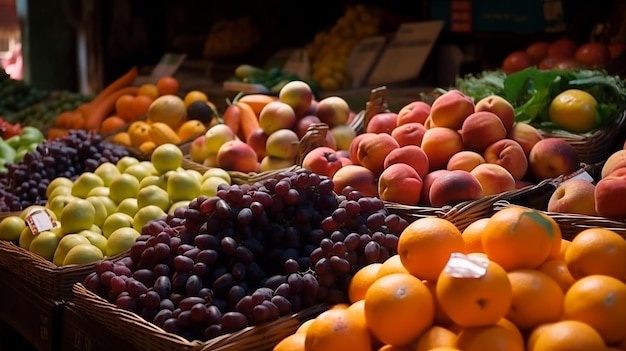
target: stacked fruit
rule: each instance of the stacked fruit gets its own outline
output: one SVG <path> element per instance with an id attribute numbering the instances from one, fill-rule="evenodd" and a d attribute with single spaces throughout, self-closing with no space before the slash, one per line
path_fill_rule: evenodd
<path id="1" fill-rule="evenodd" d="M 284 71 L 275 66 L 268 69 L 264 69 L 259 67 L 248 64 L 242 64 L 237 66 L 233 75 L 224 82 L 251 84 L 259 85 L 268 92 L 276 95 L 285 84 L 291 81 L 301 79 L 296 74 Z M 307 83 L 311 86 L 315 83 L 311 81 Z M 314 91 L 318 90 L 314 87 L 312 87 Z"/>
<path id="2" fill-rule="evenodd" d="M 20 211 L 34 204 L 45 205 L 47 201 L 46 188 L 51 181 L 58 177 L 65 177 L 73 179 L 85 171 L 93 171 L 101 164 L 107 162 L 116 162 L 122 157 L 129 154 L 126 149 L 104 141 L 100 135 L 82 130 L 73 130 L 66 136 L 39 144 L 34 151 L 27 151 L 20 162 L 4 164 L 8 171 L 0 174 L 0 211 L 4 212 L 13 211 Z"/>
<path id="3" fill-rule="evenodd" d="M 9 75 L 2 69 L 0 69 L 0 96 L 3 96 L 0 100 L 0 116 L 8 116 L 14 113 L 16 113 L 43 100 L 49 96 L 49 92 L 44 90 L 34 88 L 23 81 L 11 79 Z"/>
<path id="4" fill-rule="evenodd" d="M 552 218 L 539 211 L 522 207 L 510 207 L 475 221 L 462 231 L 444 218 L 419 218 L 402 231 L 398 244 L 398 254 L 381 263 L 373 263 L 356 272 L 349 285 L 350 303 L 337 305 L 304 324 L 293 334 L 285 338 L 274 347 L 274 351 L 297 350 L 317 351 L 335 349 L 384 350 L 499 350 L 516 351 L 573 350 L 621 350 L 626 343 L 626 241 L 613 231 L 603 228 L 589 228 L 579 233 L 571 242 L 563 239 L 558 225 Z"/>
<path id="5" fill-rule="evenodd" d="M 335 90 L 348 87 L 350 83 L 350 78 L 347 72 L 347 61 L 352 50 L 362 39 L 379 34 L 379 18 L 374 10 L 362 4 L 347 6 L 344 15 L 338 19 L 334 26 L 329 29 L 317 33 L 313 41 L 306 46 L 311 64 L 311 78 L 318 83 L 323 90 Z"/>
<path id="6" fill-rule="evenodd" d="M 165 144 L 154 150 L 150 161 L 142 161 L 130 156 L 121 157 L 117 162 L 104 162 L 91 171 L 82 172 L 77 178 L 56 177 L 46 187 L 47 202 L 43 205 L 31 205 L 19 215 L 6 217 L 0 224 L 2 239 L 18 242 L 19 246 L 43 257 L 58 266 L 90 263 L 105 257 L 112 257 L 128 250 L 138 237 L 144 224 L 173 212 L 179 207 L 186 207 L 191 200 L 201 195 L 208 196 L 216 194 L 218 184 L 230 184 L 230 176 L 223 170 L 213 169 L 202 174 L 196 171 L 181 169 L 183 155 L 177 145 Z M 41 230 L 26 225 L 27 218 L 37 209 L 44 210 L 51 223 Z"/>
<path id="7" fill-rule="evenodd" d="M 104 296 L 121 308 L 133 311 L 167 331 L 181 335 L 189 339 L 207 340 L 216 336 L 274 320 L 322 302 L 338 303 L 348 301 L 347 288 L 351 275 L 366 264 L 383 261 L 395 253 L 399 233 L 409 224 L 399 216 L 387 213 L 380 199 L 366 197 L 348 187 L 338 198 L 333 192 L 334 186 L 331 180 L 306 170 L 299 172 L 284 172 L 256 183 L 220 187 L 215 197 L 201 196 L 191 201 L 188 207 L 175 210 L 171 216 L 147 223 L 142 229 L 141 235 L 130 249 L 130 257 L 114 264 L 106 260 L 96 264 L 96 271 L 85 278 L 84 284 L 90 290 Z"/>
<path id="8" fill-rule="evenodd" d="M 20 127 L 19 134 L 16 134 L 6 139 L 0 138 L 0 172 L 4 173 L 8 171 L 6 167 L 7 163 L 20 163 L 28 151 L 36 151 L 38 145 L 44 141 L 45 137 L 40 130 L 30 126 L 27 126 L 23 128 Z"/>
<path id="9" fill-rule="evenodd" d="M 253 23 L 250 16 L 246 16 L 231 20 L 220 20 L 213 25 L 204 45 L 203 52 L 203 56 L 208 59 L 218 59 L 237 58 L 250 53 L 260 40 L 260 31 Z"/>

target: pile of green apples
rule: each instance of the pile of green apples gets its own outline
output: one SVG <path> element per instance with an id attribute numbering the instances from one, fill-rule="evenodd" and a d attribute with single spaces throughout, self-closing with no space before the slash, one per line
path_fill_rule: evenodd
<path id="1" fill-rule="evenodd" d="M 22 127 L 22 132 L 18 134 L 5 139 L 0 138 L 0 172 L 7 172 L 6 163 L 16 163 L 22 160 L 25 154 L 29 151 L 34 151 L 38 145 L 44 142 L 45 138 L 44 134 L 39 129 L 30 126 Z"/>
<path id="2" fill-rule="evenodd" d="M 203 173 L 182 167 L 183 153 L 176 144 L 161 144 L 154 150 L 149 161 L 143 161 L 131 156 L 122 157 L 117 163 L 103 163 L 92 172 L 84 172 L 74 180 L 63 177 L 54 178 L 49 184 L 46 193 L 48 200 L 45 206 L 33 205 L 18 214 L 6 217 L 0 223 L 0 239 L 9 240 L 59 266 L 90 263 L 126 252 L 141 234 L 143 226 L 151 221 L 165 216 L 181 206 L 188 206 L 190 201 L 200 196 L 215 196 L 220 184 L 231 184 L 230 173 L 220 168 L 210 168 Z M 39 231 L 33 222 L 46 224 Z M 48 216 L 41 221 L 42 213 Z"/>

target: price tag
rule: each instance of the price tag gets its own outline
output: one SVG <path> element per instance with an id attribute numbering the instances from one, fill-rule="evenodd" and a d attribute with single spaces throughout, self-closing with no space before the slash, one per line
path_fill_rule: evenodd
<path id="1" fill-rule="evenodd" d="M 481 256 L 470 256 L 459 253 L 452 253 L 449 260 L 444 268 L 444 272 L 448 275 L 457 278 L 482 278 L 486 273 L 489 262 L 488 258 Z"/>
<path id="2" fill-rule="evenodd" d="M 185 54 L 167 53 L 162 56 L 159 62 L 154 68 L 151 74 L 151 78 L 154 82 L 163 77 L 169 76 L 173 76 L 187 56 Z"/>
<path id="3" fill-rule="evenodd" d="M 292 50 L 292 51 L 283 67 L 282 66 L 282 71 L 294 74 L 303 79 L 309 79 L 311 67 L 307 51 L 303 48 L 302 48 Z"/>
<path id="4" fill-rule="evenodd" d="M 595 180 L 588 172 L 583 169 L 581 169 L 567 176 L 563 182 L 565 182 L 574 179 L 582 179 L 592 183 L 596 181 Z"/>
<path id="5" fill-rule="evenodd" d="M 373 36 L 361 40 L 353 49 L 348 58 L 347 69 L 352 81 L 352 87 L 354 88 L 362 86 L 367 78 L 385 46 L 387 39 L 383 36 Z"/>
<path id="6" fill-rule="evenodd" d="M 57 226 L 57 222 L 52 218 L 46 210 L 42 209 L 35 209 L 27 214 L 25 218 L 26 222 L 34 236 L 41 232 L 49 230 L 54 228 Z"/>
<path id="7" fill-rule="evenodd" d="M 418 76 L 422 69 L 425 62 L 433 48 L 435 42 L 444 25 L 444 21 L 427 21 L 425 22 L 413 22 L 402 24 L 397 31 L 391 41 L 384 50 L 380 58 L 368 80 L 368 84 L 373 85 L 380 85 L 407 80 Z"/>

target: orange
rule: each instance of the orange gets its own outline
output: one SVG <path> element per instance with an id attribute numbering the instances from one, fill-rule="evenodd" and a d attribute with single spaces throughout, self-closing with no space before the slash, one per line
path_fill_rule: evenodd
<path id="1" fill-rule="evenodd" d="M 203 123 L 198 120 L 189 120 L 182 123 L 178 128 L 177 133 L 180 139 L 180 140 L 184 141 L 200 135 L 205 133 L 207 129 Z"/>
<path id="2" fill-rule="evenodd" d="M 142 142 L 138 147 L 138 148 L 141 152 L 148 153 L 153 151 L 156 147 L 157 146 L 155 142 L 151 140 L 149 140 Z"/>
<path id="3" fill-rule="evenodd" d="M 309 319 L 301 324 L 296 330 L 295 333 L 306 333 L 307 330 L 310 325 L 313 321 L 315 319 Z"/>
<path id="4" fill-rule="evenodd" d="M 112 141 L 115 143 L 121 144 L 127 146 L 131 146 L 131 142 L 130 138 L 129 133 L 125 132 L 118 132 L 112 137 Z"/>
<path id="5" fill-rule="evenodd" d="M 560 249 L 558 255 L 554 258 L 565 261 L 565 253 L 568 247 L 570 246 L 571 242 L 572 241 L 563 238 L 561 241 L 561 244 Z"/>
<path id="6" fill-rule="evenodd" d="M 450 327 L 454 324 L 448 315 L 446 314 L 438 300 L 436 293 L 436 282 L 424 280 L 423 282 L 432 294 L 434 300 L 435 310 L 435 315 L 434 320 L 436 325 Z"/>
<path id="7" fill-rule="evenodd" d="M 192 90 L 185 95 L 184 100 L 185 104 L 187 107 L 192 103 L 196 101 L 207 102 L 208 102 L 208 97 L 204 92 L 197 90 Z"/>
<path id="8" fill-rule="evenodd" d="M 355 315 L 356 320 L 363 324 L 363 327 L 369 330 L 366 322 L 365 315 L 365 311 L 364 307 L 366 302 L 362 299 L 347 306 L 347 310 Z M 373 347 L 382 345 L 382 343 L 376 338 L 374 334 L 370 330 L 370 335 Z"/>
<path id="9" fill-rule="evenodd" d="M 404 266 L 411 274 L 421 279 L 435 281 L 441 272 L 453 252 L 463 252 L 465 244 L 460 231 L 456 226 L 449 221 L 438 217 L 424 217 L 416 220 L 407 226 L 400 235 L 397 246 L 397 251 Z"/>
<path id="10" fill-rule="evenodd" d="M 305 341 L 306 335 L 303 333 L 296 333 L 288 336 L 282 339 L 279 343 L 274 346 L 273 351 L 305 351 Z"/>
<path id="11" fill-rule="evenodd" d="M 564 320 L 550 324 L 543 328 L 534 341 L 534 346 L 527 351 L 602 351 L 606 350 L 605 344 L 601 337 L 596 330 L 587 324 L 573 320 Z"/>
<path id="12" fill-rule="evenodd" d="M 526 268 L 535 269 L 550 257 L 558 255 L 562 238 L 560 229 L 554 219 L 542 212 L 529 208 L 518 206 L 511 206 L 503 209 L 493 214 L 483 229 L 482 240 L 483 248 L 489 259 L 499 264 L 507 271 L 515 269 Z"/>
<path id="13" fill-rule="evenodd" d="M 482 245 L 482 232 L 487 223 L 489 219 L 488 217 L 484 217 L 476 220 L 469 224 L 462 232 L 462 236 L 465 243 L 465 253 L 478 252 L 484 252 Z"/>
<path id="14" fill-rule="evenodd" d="M 602 337 L 607 344 L 621 342 L 626 339 L 626 283 L 610 276 L 598 275 L 590 275 L 576 281 L 570 288 L 565 295 L 564 304 L 564 318 L 576 320 L 586 323 L 595 329 Z"/>
<path id="15" fill-rule="evenodd" d="M 430 351 L 461 351 L 460 349 L 453 347 L 437 347 L 429 350 Z"/>
<path id="16" fill-rule="evenodd" d="M 116 115 L 122 118 L 127 121 L 134 118 L 133 111 L 133 101 L 136 96 L 129 94 L 124 94 L 117 99 L 115 103 L 115 107 Z"/>
<path id="17" fill-rule="evenodd" d="M 393 273 L 409 273 L 402 263 L 399 254 L 391 255 L 387 260 L 385 260 L 379 268 L 377 274 L 377 278 Z"/>
<path id="18" fill-rule="evenodd" d="M 384 345 L 377 350 L 379 351 L 414 351 L 414 348 L 409 346 L 400 346 L 388 345 Z"/>
<path id="19" fill-rule="evenodd" d="M 566 292 L 569 288 L 575 281 L 575 280 L 569 271 L 566 264 L 564 260 L 548 260 L 541 265 L 538 270 L 546 274 L 556 281 L 561 288 L 563 292 Z"/>
<path id="20" fill-rule="evenodd" d="M 419 337 L 415 351 L 427 351 L 432 349 L 436 347 L 453 347 L 456 345 L 457 335 L 453 332 L 448 329 L 444 328 L 440 326 L 433 326 L 427 330 Z"/>
<path id="21" fill-rule="evenodd" d="M 597 125 L 596 108 L 598 103 L 594 96 L 584 90 L 576 89 L 568 89 L 555 96 L 550 103 L 548 110 L 548 119 L 561 129 L 574 133 L 585 133 L 593 130 Z"/>
<path id="22" fill-rule="evenodd" d="M 565 255 L 565 261 L 570 272 L 574 278 L 578 279 L 585 276 L 595 274 L 604 274 L 623 280 L 626 276 L 626 240 L 615 232 L 604 228 L 590 228 L 582 231 L 575 236 Z"/>
<path id="23" fill-rule="evenodd" d="M 456 347 L 464 351 L 515 351 L 525 351 L 524 341 L 514 331 L 504 326 L 496 324 L 486 326 L 467 328 L 462 329 L 458 335 Z"/>
<path id="24" fill-rule="evenodd" d="M 156 84 L 158 95 L 161 96 L 170 94 L 173 95 L 177 94 L 179 90 L 179 83 L 177 79 L 170 76 L 166 76 L 159 79 Z"/>
<path id="25" fill-rule="evenodd" d="M 512 290 L 507 273 L 500 265 L 493 261 L 488 260 L 483 254 L 473 253 L 463 257 L 457 258 L 449 264 L 439 277 L 436 286 L 436 297 L 442 308 L 452 321 L 462 327 L 475 327 L 493 324 L 505 316 L 511 306 L 512 298 Z M 451 269 L 456 265 L 457 260 L 461 260 L 465 265 L 476 269 L 476 275 L 470 275 L 467 270 L 456 271 Z"/>
<path id="26" fill-rule="evenodd" d="M 404 273 L 395 273 L 378 278 L 368 289 L 364 299 L 365 319 L 368 327 L 376 338 L 383 343 L 398 346 L 404 346 L 416 341 L 423 332 L 432 326 L 434 319 L 434 303 L 432 295 L 422 281 L 410 274 Z M 354 347 L 349 349 L 358 349 Z"/>
<path id="27" fill-rule="evenodd" d="M 526 343 L 526 349 L 529 351 L 533 350 L 535 346 L 536 342 L 536 341 L 539 336 L 545 329 L 553 323 L 546 323 L 538 326 L 537 326 L 527 334 Z"/>
<path id="28" fill-rule="evenodd" d="M 524 343 L 524 337 L 522 333 L 518 327 L 512 322 L 506 318 L 502 318 L 495 324 L 501 326 L 511 331 L 520 342 Z"/>
<path id="29" fill-rule="evenodd" d="M 355 273 L 350 281 L 348 288 L 348 293 L 349 301 L 352 303 L 363 299 L 368 289 L 371 285 L 377 278 L 377 274 L 383 263 L 375 262 L 369 264 L 365 266 L 360 269 Z"/>
<path id="30" fill-rule="evenodd" d="M 159 95 L 157 86 L 155 84 L 147 83 L 140 86 L 137 95 L 140 95 L 149 97 L 153 100 L 157 98 Z"/>
<path id="31" fill-rule="evenodd" d="M 138 121 L 131 122 L 127 130 L 130 138 L 131 145 L 137 147 L 142 143 L 146 141 L 150 141 L 151 139 L 149 135 L 150 128 L 150 124 L 144 121 Z"/>
<path id="32" fill-rule="evenodd" d="M 346 308 L 333 308 L 323 312 L 315 318 L 306 331 L 305 336 L 305 351 L 341 351 L 353 349 L 356 350 L 371 350 L 371 339 L 369 330 L 365 327 L 363 322 L 357 319 L 357 315 Z"/>
<path id="33" fill-rule="evenodd" d="M 103 134 L 107 134 L 119 129 L 125 126 L 126 125 L 126 121 L 120 117 L 118 116 L 109 116 L 103 120 L 100 129 L 100 133 Z"/>
<path id="34" fill-rule="evenodd" d="M 133 119 L 142 116 L 146 114 L 150 106 L 154 100 L 151 97 L 143 95 L 138 95 L 133 99 L 132 103 Z"/>
<path id="35" fill-rule="evenodd" d="M 512 322 L 521 330 L 529 330 L 541 324 L 558 321 L 561 317 L 563 313 L 563 307 L 564 293 L 560 286 L 551 277 L 546 274 L 536 270 L 524 269 L 509 271 L 508 275 L 512 289 L 512 302 L 506 318 Z"/>

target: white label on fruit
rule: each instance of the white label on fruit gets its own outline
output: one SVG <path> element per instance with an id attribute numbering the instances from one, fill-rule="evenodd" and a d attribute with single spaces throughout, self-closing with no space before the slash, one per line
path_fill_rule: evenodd
<path id="1" fill-rule="evenodd" d="M 52 229 L 56 227 L 56 221 L 50 217 L 47 211 L 43 210 L 35 210 L 26 216 L 26 222 L 34 235 L 36 235 L 43 231 Z"/>
<path id="2" fill-rule="evenodd" d="M 347 69 L 352 81 L 352 88 L 361 87 L 367 78 L 385 46 L 387 40 L 385 36 L 374 36 L 363 39 L 355 46 L 348 57 L 348 62 Z"/>
<path id="3" fill-rule="evenodd" d="M 461 253 L 452 253 L 444 269 L 444 273 L 452 277 L 459 278 L 480 278 L 485 275 L 489 264 L 489 259 L 481 255 L 465 255 Z"/>
<path id="4" fill-rule="evenodd" d="M 592 183 L 595 181 L 593 177 L 587 172 L 586 171 L 581 169 L 577 172 L 574 173 L 568 177 L 567 177 L 566 181 L 572 180 L 573 179 L 582 179 Z"/>

